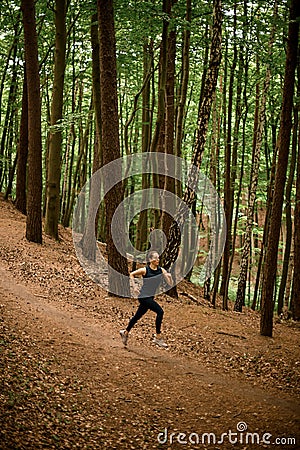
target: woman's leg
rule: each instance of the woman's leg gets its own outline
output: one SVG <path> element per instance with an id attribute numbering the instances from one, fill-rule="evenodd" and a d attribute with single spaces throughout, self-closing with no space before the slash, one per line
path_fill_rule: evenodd
<path id="1" fill-rule="evenodd" d="M 149 308 L 147 304 L 142 300 L 141 299 L 140 304 L 135 314 L 131 319 L 126 329 L 127 332 L 129 332 L 141 317 L 147 312 Z"/>
<path id="2" fill-rule="evenodd" d="M 162 308 L 154 299 L 155 298 L 148 298 L 143 300 L 147 305 L 148 309 L 156 313 L 156 323 L 155 321 L 156 327 L 156 333 L 158 336 L 161 332 L 161 326 L 163 318 L 164 312 Z"/>

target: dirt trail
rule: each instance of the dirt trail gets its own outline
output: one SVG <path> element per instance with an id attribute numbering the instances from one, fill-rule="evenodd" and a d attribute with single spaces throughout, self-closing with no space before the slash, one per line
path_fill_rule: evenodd
<path id="1" fill-rule="evenodd" d="M 166 332 L 170 342 L 170 350 L 159 349 L 152 344 L 153 316 L 149 315 L 132 334 L 127 351 L 123 347 L 117 332 L 136 306 L 122 300 L 107 298 L 105 292 L 97 291 L 98 301 L 95 305 L 88 282 L 84 287 L 89 293 L 84 302 L 82 293 L 73 288 L 65 291 L 61 298 L 43 282 L 16 275 L 25 260 L 16 252 L 13 260 L 1 257 L 0 263 L 1 343 L 1 414 L 0 449 L 38 449 L 42 448 L 119 449 L 258 449 L 265 448 L 300 449 L 299 399 L 294 373 L 281 382 L 277 381 L 275 358 L 281 358 L 286 366 L 287 358 L 281 340 L 285 339 L 295 370 L 299 359 L 299 329 L 278 325 L 277 337 L 270 341 L 256 337 L 257 330 L 250 326 L 258 317 L 245 315 L 242 320 L 231 312 L 225 317 L 222 313 L 192 304 L 180 304 L 180 317 L 178 311 L 179 303 L 171 303 L 165 296 L 160 300 L 166 312 Z M 237 364 L 251 347 L 256 352 L 254 356 L 263 355 L 267 368 L 265 378 L 254 376 L 244 356 L 245 364 L 239 371 Z M 47 264 L 51 266 L 52 255 L 46 244 L 37 259 L 44 262 L 44 251 L 48 252 Z M 12 251 L 16 243 L 3 238 L 3 228 L 0 235 L 3 246 Z M 22 232 L 22 217 L 10 222 L 15 231 Z M 48 282 L 51 288 L 62 281 L 54 277 Z M 239 359 L 231 361 L 227 356 L 235 353 Z M 206 353 L 206 333 L 211 346 Z M 220 328 L 229 335 L 217 335 Z M 23 241 L 27 254 L 31 247 Z M 201 343 L 199 350 L 195 336 Z M 18 234 L 13 234 L 18 242 Z"/>

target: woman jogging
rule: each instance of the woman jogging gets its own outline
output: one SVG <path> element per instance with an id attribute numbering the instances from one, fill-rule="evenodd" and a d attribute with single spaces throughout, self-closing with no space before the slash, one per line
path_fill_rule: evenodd
<path id="1" fill-rule="evenodd" d="M 159 266 L 159 254 L 155 251 L 149 251 L 147 259 L 148 261 L 147 266 L 136 270 L 130 273 L 130 278 L 132 281 L 135 294 L 138 294 L 139 306 L 135 314 L 131 319 L 126 329 L 119 331 L 124 345 L 126 348 L 129 332 L 141 317 L 149 310 L 156 312 L 156 335 L 154 339 L 154 343 L 163 348 L 167 348 L 167 345 L 161 335 L 161 326 L 164 312 L 160 305 L 154 300 L 154 296 L 159 286 L 164 278 L 170 287 L 173 282 L 171 274 L 169 273 L 163 268 Z M 140 277 L 143 276 L 143 284 L 139 294 L 137 286 L 133 282 L 135 277 Z"/>

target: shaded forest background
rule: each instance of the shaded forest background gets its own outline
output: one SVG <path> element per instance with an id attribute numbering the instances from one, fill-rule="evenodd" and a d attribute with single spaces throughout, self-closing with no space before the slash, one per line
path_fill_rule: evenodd
<path id="1" fill-rule="evenodd" d="M 116 157 L 142 152 L 165 152 L 197 163 L 212 182 L 223 201 L 228 230 L 223 258 L 214 275 L 205 285 L 205 296 L 214 304 L 217 292 L 223 296 L 223 309 L 228 309 L 228 300 L 235 301 L 235 311 L 241 311 L 244 304 L 262 311 L 261 334 L 272 336 L 272 314 L 286 314 L 300 320 L 300 215 L 299 74 L 299 6 L 295 0 L 278 2 L 214 1 L 200 2 L 185 0 L 143 1 L 101 0 L 97 2 L 43 1 L 22 0 L 21 4 L 6 0 L 6 14 L 1 15 L 0 146 L 0 190 L 13 199 L 15 206 L 27 216 L 27 239 L 42 244 L 42 215 L 46 233 L 58 240 L 58 224 L 68 227 L 72 225 L 72 215 L 77 195 L 95 171 Z M 172 225 L 169 217 L 157 210 L 150 210 L 135 217 L 131 229 L 131 240 L 140 251 L 147 247 L 150 228 L 161 228 L 168 234 Z M 207 253 L 210 237 L 210 228 L 204 208 L 199 200 L 192 198 L 191 207 L 198 220 L 201 236 L 198 260 L 189 278 L 195 282 Z M 148 187 L 162 187 L 182 197 L 184 189 L 169 179 L 147 176 L 131 177 L 124 187 L 124 196 Z M 99 209 L 97 220 L 97 239 L 110 245 L 109 226 L 115 204 L 109 199 Z M 109 255 L 115 262 L 120 257 L 110 250 Z M 125 273 L 128 266 L 119 260 L 119 266 Z M 119 186 L 117 203 L 121 201 L 123 191 Z M 213 68 L 217 68 L 215 80 L 211 76 Z"/>

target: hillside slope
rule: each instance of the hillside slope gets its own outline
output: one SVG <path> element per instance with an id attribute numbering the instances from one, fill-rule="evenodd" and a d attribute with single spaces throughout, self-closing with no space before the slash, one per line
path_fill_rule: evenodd
<path id="1" fill-rule="evenodd" d="M 259 314 L 247 309 L 241 314 L 214 309 L 201 297 L 201 289 L 187 282 L 180 283 L 178 301 L 163 295 L 158 299 L 165 311 L 164 330 L 169 346 L 168 350 L 157 349 L 152 343 L 154 316 L 150 312 L 133 328 L 127 350 L 123 348 L 118 334 L 138 306 L 135 300 L 110 298 L 104 290 L 89 279 L 80 267 L 75 254 L 70 230 L 60 229 L 61 242 L 57 243 L 45 235 L 42 247 L 25 240 L 25 218 L 9 203 L 0 199 L 0 206 L 1 386 L 1 414 L 0 449 L 37 449 L 48 448 L 71 449 L 123 449 L 186 448 L 229 449 L 233 448 L 250 449 L 267 447 L 278 438 L 276 448 L 300 448 L 299 403 L 300 382 L 299 325 L 293 322 L 275 323 L 273 339 L 259 336 Z M 265 443 L 261 442 L 264 433 L 270 434 Z"/>

